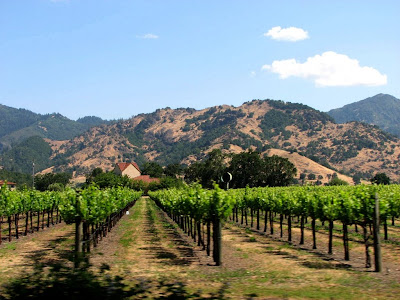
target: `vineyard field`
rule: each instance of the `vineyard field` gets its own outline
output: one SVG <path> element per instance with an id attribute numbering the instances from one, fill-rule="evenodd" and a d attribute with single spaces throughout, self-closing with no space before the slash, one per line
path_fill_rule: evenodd
<path id="1" fill-rule="evenodd" d="M 218 293 L 223 295 L 223 299 L 268 298 L 369 299 L 394 299 L 400 291 L 400 285 L 395 269 L 400 267 L 400 263 L 392 259 L 398 256 L 391 244 L 384 244 L 384 262 L 391 262 L 391 270 L 382 273 L 366 272 L 362 265 L 363 261 L 363 247 L 359 248 L 351 233 L 350 246 L 352 257 L 349 263 L 338 257 L 330 259 L 319 246 L 317 250 L 307 249 L 307 245 L 298 247 L 299 230 L 295 221 L 293 225 L 293 244 L 287 243 L 285 234 L 281 240 L 278 229 L 274 235 L 270 236 L 252 229 L 243 227 L 227 220 L 222 230 L 223 244 L 222 260 L 224 265 L 215 268 L 211 258 L 199 247 L 162 211 L 149 198 L 141 198 L 129 211 L 98 246 L 90 252 L 91 267 L 86 271 L 96 275 L 96 283 L 103 280 L 103 276 L 121 276 L 126 287 L 135 288 L 137 284 L 146 283 L 148 294 L 154 298 L 174 294 L 177 289 L 186 296 L 195 298 L 197 291 L 201 290 L 201 299 L 216 298 Z M 4 243 L 0 249 L 0 268 L 2 285 L 7 284 L 13 278 L 28 278 L 34 279 L 31 283 L 39 288 L 44 279 L 33 271 L 43 263 L 48 266 L 62 264 L 73 273 L 69 255 L 74 247 L 74 226 L 63 223 L 21 238 L 18 242 Z M 327 238 L 318 220 L 318 241 L 322 245 Z M 334 254 L 341 251 L 340 235 L 334 239 Z M 53 278 L 69 280 L 68 272 L 55 272 Z M 305 241 L 309 240 L 311 230 L 307 228 Z M 390 229 L 394 236 L 397 230 L 396 226 Z M 252 221 L 248 214 L 248 225 Z M 173 292 L 168 286 L 176 288 Z M 282 226 L 287 227 L 286 220 Z"/>

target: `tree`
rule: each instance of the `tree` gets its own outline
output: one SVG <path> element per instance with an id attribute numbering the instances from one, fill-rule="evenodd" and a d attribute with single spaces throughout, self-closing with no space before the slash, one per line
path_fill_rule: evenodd
<path id="1" fill-rule="evenodd" d="M 337 177 L 333 177 L 326 185 L 331 186 L 346 185 L 349 185 L 348 182 L 345 181 L 340 179 L 336 176 Z"/>
<path id="2" fill-rule="evenodd" d="M 360 174 L 359 173 L 355 173 L 357 174 L 354 174 L 352 178 L 355 185 L 357 185 L 361 184 L 361 178 L 362 178 Z"/>
<path id="3" fill-rule="evenodd" d="M 308 173 L 308 177 L 307 175 L 308 180 L 315 180 L 316 179 L 316 175 L 314 173 L 310 173 L 309 175 Z"/>
<path id="4" fill-rule="evenodd" d="M 150 177 L 158 178 L 162 177 L 163 173 L 164 173 L 163 169 L 158 163 L 154 162 L 146 162 L 143 167 L 142 172 L 143 175 L 150 175 Z"/>
<path id="5" fill-rule="evenodd" d="M 92 183 L 96 184 L 99 188 L 104 188 L 122 186 L 131 187 L 132 183 L 131 179 L 126 175 L 122 176 L 116 175 L 115 173 L 111 172 L 105 172 L 107 173 L 101 172 L 103 173 L 99 173 L 93 180 Z"/>
<path id="6" fill-rule="evenodd" d="M 226 156 L 220 149 L 213 149 L 208 155 L 204 162 L 197 162 L 189 166 L 185 171 L 185 181 L 189 182 L 199 182 L 203 187 L 208 188 L 213 188 L 213 182 L 220 182 L 220 178 L 226 171 L 227 166 L 225 162 Z"/>
<path id="7" fill-rule="evenodd" d="M 97 167 L 98 168 L 93 169 L 91 173 L 86 175 L 86 183 L 89 184 L 92 182 L 93 182 L 94 178 L 99 175 L 103 173 L 103 170 L 101 168 Z"/>
<path id="8" fill-rule="evenodd" d="M 48 173 L 43 175 L 41 174 L 35 176 L 35 188 L 38 190 L 43 191 L 48 190 L 50 185 L 57 183 L 61 184 L 64 188 L 67 185 L 72 177 L 71 174 L 67 173 Z"/>
<path id="9" fill-rule="evenodd" d="M 166 176 L 175 178 L 183 174 L 184 170 L 184 167 L 181 165 L 176 163 L 174 164 L 170 164 L 165 167 L 164 172 L 164 173 Z"/>
<path id="10" fill-rule="evenodd" d="M 237 154 L 233 154 L 228 170 L 232 175 L 232 180 L 230 184 L 231 188 L 245 188 L 246 186 L 253 187 L 260 186 L 263 180 L 262 180 L 264 168 L 264 163 L 260 156 L 260 154 L 250 149 L 248 152 L 244 152 Z"/>
<path id="11" fill-rule="evenodd" d="M 286 158 L 281 157 L 274 155 L 270 157 L 264 157 L 265 180 L 263 185 L 268 186 L 287 186 L 292 183 L 293 178 L 296 176 L 297 170 L 293 164 Z"/>
<path id="12" fill-rule="evenodd" d="M 184 171 L 184 177 L 186 182 L 190 183 L 197 182 L 201 182 L 202 178 L 202 175 L 205 167 L 203 166 L 206 165 L 202 162 L 196 162 L 192 164 Z"/>
<path id="13" fill-rule="evenodd" d="M 390 178 L 385 174 L 387 173 L 378 173 L 373 177 L 370 179 L 371 183 L 387 185 L 390 184 Z"/>

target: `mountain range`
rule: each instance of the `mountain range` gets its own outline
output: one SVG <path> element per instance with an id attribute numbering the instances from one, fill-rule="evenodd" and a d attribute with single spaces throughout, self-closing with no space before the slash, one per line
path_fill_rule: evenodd
<path id="1" fill-rule="evenodd" d="M 0 122 L 0 142 L 5 150 L 0 157 L 0 164 L 7 170 L 28 173 L 32 171 L 32 161 L 35 161 L 36 170 L 45 172 L 56 171 L 72 172 L 75 178 L 81 176 L 97 167 L 110 171 L 116 162 L 125 161 L 136 161 L 140 166 L 146 161 L 155 161 L 163 165 L 171 163 L 182 163 L 187 164 L 203 158 L 214 148 L 220 148 L 224 151 L 237 153 L 251 147 L 264 154 L 278 154 L 289 158 L 298 167 L 298 173 L 315 173 L 324 182 L 335 172 L 367 179 L 377 172 L 384 172 L 396 181 L 400 179 L 400 171 L 397 167 L 400 161 L 400 143 L 397 137 L 369 124 L 364 120 L 339 124 L 334 121 L 341 114 L 324 113 L 302 104 L 266 99 L 247 102 L 238 107 L 223 105 L 197 110 L 191 108 L 159 109 L 149 114 L 140 114 L 127 120 L 109 123 L 94 117 L 84 119 L 89 122 L 72 121 L 58 114 L 39 116 L 24 110 L 15 110 L 17 119 L 22 113 L 30 117 L 29 122 L 13 122 L 18 125 L 14 131 Z M 50 124 L 58 124 L 58 120 L 80 128 L 77 132 L 69 131 L 70 136 L 59 134 Z M 30 134 L 20 134 L 27 128 L 34 128 L 39 134 L 30 136 L 28 140 L 23 138 Z M 371 98 L 380 99 L 384 96 L 391 96 L 381 94 Z M 0 106 L 0 116 L 4 106 Z M 15 134 L 19 139 L 11 139 Z M 346 181 L 351 181 L 351 177 L 346 177 Z M 58 128 L 65 128 L 65 124 Z"/>

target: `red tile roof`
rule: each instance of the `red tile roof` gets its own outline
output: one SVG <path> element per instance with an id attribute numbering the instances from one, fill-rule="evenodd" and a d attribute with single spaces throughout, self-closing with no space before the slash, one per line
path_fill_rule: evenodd
<path id="1" fill-rule="evenodd" d="M 152 178 L 148 175 L 142 175 L 138 176 L 132 179 L 133 180 L 142 181 L 147 183 L 156 182 L 160 182 L 160 179 L 158 178 Z"/>
<path id="2" fill-rule="evenodd" d="M 12 182 L 8 182 L 7 180 L 7 185 L 16 185 L 16 183 Z M 0 186 L 1 186 L 6 182 L 4 180 L 0 180 Z"/>
<path id="3" fill-rule="evenodd" d="M 130 163 L 117 163 L 117 165 L 121 171 L 122 172 L 130 165 L 132 164 L 139 172 L 141 172 L 139 166 L 134 162 Z"/>

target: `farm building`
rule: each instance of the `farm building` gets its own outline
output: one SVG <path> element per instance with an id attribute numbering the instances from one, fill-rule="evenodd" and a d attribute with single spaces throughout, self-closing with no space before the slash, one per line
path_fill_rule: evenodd
<path id="1" fill-rule="evenodd" d="M 121 176 L 127 175 L 127 176 L 132 179 L 142 175 L 139 167 L 136 163 L 132 162 L 130 163 L 117 163 L 114 169 L 114 173 Z"/>
<path id="2" fill-rule="evenodd" d="M 6 182 L 7 186 L 11 189 L 9 190 L 15 190 L 16 188 L 16 183 L 12 182 L 4 181 L 5 180 L 0 180 L 0 187 L 4 185 Z"/>

